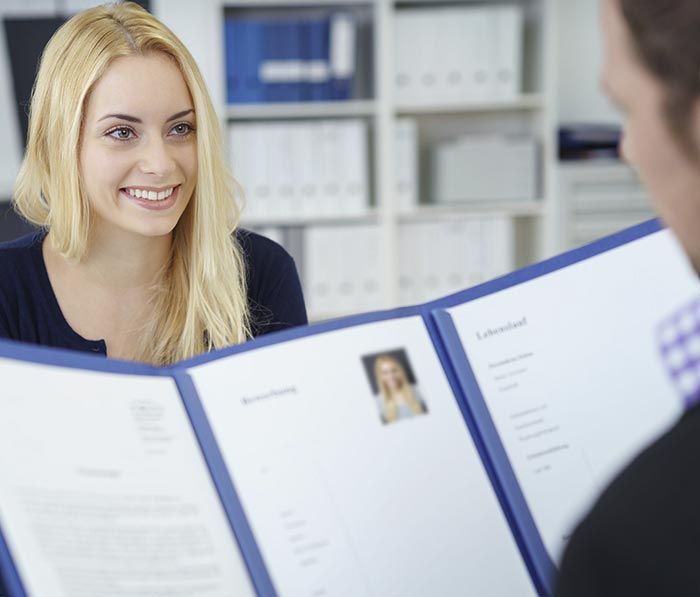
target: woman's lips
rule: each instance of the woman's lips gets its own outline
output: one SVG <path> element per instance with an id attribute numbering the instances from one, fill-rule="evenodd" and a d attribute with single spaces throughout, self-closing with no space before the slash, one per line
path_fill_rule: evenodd
<path id="1" fill-rule="evenodd" d="M 149 210 L 156 211 L 166 210 L 173 206 L 177 199 L 181 185 L 177 185 L 170 196 L 161 200 L 150 200 L 136 197 L 130 194 L 124 189 L 120 189 L 120 193 L 129 201 Z"/>

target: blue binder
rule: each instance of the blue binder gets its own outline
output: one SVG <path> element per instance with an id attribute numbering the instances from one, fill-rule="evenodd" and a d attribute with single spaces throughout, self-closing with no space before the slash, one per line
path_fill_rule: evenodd
<path id="1" fill-rule="evenodd" d="M 328 18 L 308 19 L 301 24 L 302 44 L 302 52 L 303 60 L 309 65 L 314 64 L 318 67 L 324 64 L 326 77 L 320 80 L 313 79 L 307 81 L 304 85 L 303 99 L 309 101 L 326 101 L 331 99 L 330 89 L 329 56 L 330 48 L 329 44 L 330 28 L 330 22 Z"/>
<path id="2" fill-rule="evenodd" d="M 261 58 L 262 45 L 261 34 L 261 24 L 258 20 L 245 18 L 229 18 L 225 20 L 226 69 L 227 73 L 227 97 L 229 103 L 257 103 L 263 101 L 263 85 L 259 78 L 259 65 Z"/>
<path id="3" fill-rule="evenodd" d="M 273 62 L 283 66 L 299 64 L 301 57 L 301 43 L 298 22 L 286 19 L 268 19 L 263 22 L 262 44 L 263 48 L 261 62 Z M 293 102 L 302 100 L 302 76 L 288 77 L 275 81 L 268 80 L 263 82 L 264 90 L 264 102 Z"/>
<path id="4" fill-rule="evenodd" d="M 343 76 L 335 72 L 330 81 L 330 99 L 335 100 L 348 100 L 352 98 L 352 91 L 355 75 L 355 70 L 348 76 Z M 332 24 L 333 18 L 329 19 L 330 36 L 333 36 L 333 26 Z M 345 15 L 338 15 L 344 19 L 349 17 Z M 353 22 L 353 27 L 356 28 L 357 24 Z M 329 41 L 332 45 L 333 40 Z M 355 57 L 353 54 L 353 62 Z"/>
<path id="5" fill-rule="evenodd" d="M 470 434 L 473 438 L 526 565 L 539 593 L 546 596 L 552 593 L 555 567 L 548 554 L 490 414 L 467 355 L 446 309 L 525 283 L 662 232 L 659 222 L 652 220 L 593 243 L 471 289 L 418 306 L 354 316 L 263 336 L 247 343 L 193 358 L 171 367 L 159 369 L 140 364 L 105 359 L 73 352 L 31 346 L 4 340 L 0 341 L 0 360 L 61 367 L 69 374 L 71 370 L 86 370 L 133 376 L 166 376 L 175 381 L 233 532 L 244 557 L 251 579 L 259 595 L 275 595 L 277 590 L 240 500 L 238 491 L 230 475 L 197 391 L 186 369 L 227 357 L 232 357 L 313 336 L 321 336 L 332 331 L 335 336 L 358 326 L 395 319 L 419 316 L 424 323 Z M 14 550 L 0 530 L 0 570 L 12 597 L 26 596 L 26 581 L 16 563 Z"/>

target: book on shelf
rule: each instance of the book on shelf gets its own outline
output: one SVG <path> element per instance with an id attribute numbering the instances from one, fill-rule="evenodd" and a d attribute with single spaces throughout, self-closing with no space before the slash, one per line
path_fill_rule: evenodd
<path id="1" fill-rule="evenodd" d="M 229 15 L 224 20 L 225 35 L 228 103 L 236 104 L 347 100 L 354 96 L 357 58 L 365 55 L 357 47 L 358 24 L 353 14 L 339 11 L 326 15 L 300 14 L 297 18 L 287 14 L 272 16 Z M 358 81 L 358 92 L 362 88 Z"/>
<path id="2" fill-rule="evenodd" d="M 522 86 L 523 40 L 524 15 L 522 6 L 514 5 L 439 7 L 403 8 L 397 12 L 394 45 L 394 61 L 395 65 L 394 92 L 400 106 L 496 102 L 512 101 L 519 96 Z"/>
<path id="3" fill-rule="evenodd" d="M 521 135 L 469 134 L 436 144 L 431 149 L 431 198 L 434 203 L 521 201 L 531 201 L 536 199 L 538 192 L 539 165 L 537 143 L 533 137 Z"/>
<path id="4" fill-rule="evenodd" d="M 412 304 L 432 299 L 510 272 L 515 268 L 514 238 L 515 234 L 513 218 L 505 216 L 459 216 L 448 219 L 419 222 L 402 222 L 399 228 L 399 300 L 401 304 Z"/>
<path id="5" fill-rule="evenodd" d="M 232 172 L 243 188 L 246 198 L 244 217 L 256 219 L 275 218 L 361 215 L 367 212 L 369 205 L 368 123 L 362 117 L 335 120 L 288 121 L 256 123 L 239 123 L 229 128 L 229 142 Z"/>
<path id="6" fill-rule="evenodd" d="M 395 128 L 395 165 L 396 187 L 395 195 L 398 209 L 405 212 L 410 211 L 418 205 L 419 174 L 418 149 L 418 129 L 416 120 L 411 118 L 397 118 Z"/>
<path id="7" fill-rule="evenodd" d="M 638 452 L 678 417 L 682 407 L 656 353 L 656 322 L 698 294 L 698 282 L 670 233 L 652 221 L 504 277 L 433 302 L 289 330 L 163 368 L 0 341 L 0 569 L 11 595 L 179 594 L 186 595 L 519 595 L 551 593 L 555 565 L 574 526 L 608 481 Z"/>
<path id="8" fill-rule="evenodd" d="M 491 215 L 454 215 L 449 218 L 439 218 L 435 220 L 400 222 L 398 232 L 398 301 L 400 305 L 409 305 L 427 301 L 508 273 L 515 268 L 515 225 L 512 217 Z M 381 228 L 376 222 L 362 223 L 329 222 L 308 225 L 272 226 L 259 225 L 251 227 L 257 232 L 278 242 L 293 256 L 301 279 L 309 318 L 313 321 L 383 308 L 387 287 L 381 258 Z"/>
<path id="9" fill-rule="evenodd" d="M 307 227 L 303 233 L 303 251 L 299 271 L 302 281 L 308 313 L 312 319 L 326 318 L 331 315 L 363 312 L 381 307 L 385 289 L 382 274 L 380 227 L 376 224 L 353 224 L 349 225 L 323 225 Z"/>

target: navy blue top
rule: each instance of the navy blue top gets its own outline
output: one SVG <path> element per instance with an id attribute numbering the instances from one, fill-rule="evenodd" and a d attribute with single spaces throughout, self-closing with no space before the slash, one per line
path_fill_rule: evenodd
<path id="1" fill-rule="evenodd" d="M 87 340 L 73 330 L 63 316 L 49 279 L 42 253 L 42 243 L 47 233 L 44 229 L 8 242 L 0 243 L 0 337 L 52 347 L 58 347 L 107 355 L 104 340 Z M 250 308 L 252 328 L 255 336 L 307 323 L 307 317 L 299 278 L 293 259 L 280 245 L 264 237 L 246 230 L 239 230 L 237 235 L 247 266 L 248 300 Z"/>

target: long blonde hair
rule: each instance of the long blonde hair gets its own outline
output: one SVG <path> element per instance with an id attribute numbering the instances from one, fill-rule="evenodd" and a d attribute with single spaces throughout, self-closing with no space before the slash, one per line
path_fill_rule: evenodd
<path id="1" fill-rule="evenodd" d="M 240 210 L 235 199 L 240 188 L 227 169 L 219 123 L 202 75 L 188 50 L 172 32 L 144 9 L 131 2 L 100 6 L 78 13 L 58 29 L 45 48 L 32 93 L 27 147 L 14 190 L 14 204 L 17 211 L 33 224 L 50 230 L 53 246 L 67 259 L 78 261 L 86 255 L 89 245 L 91 212 L 79 171 L 79 148 L 86 101 L 95 85 L 115 58 L 161 51 L 171 57 L 179 68 L 194 103 L 198 169 L 198 177 L 191 201 L 173 232 L 170 260 L 162 279 L 154 289 L 151 304 L 154 315 L 140 332 L 135 359 L 160 365 L 170 364 L 208 350 L 242 342 L 251 335 L 243 255 L 234 234 L 240 219 Z"/>
<path id="2" fill-rule="evenodd" d="M 376 358 L 374 366 L 375 377 L 379 390 L 380 399 L 382 414 L 386 423 L 397 421 L 399 410 L 396 398 L 399 393 L 408 407 L 414 414 L 421 414 L 425 413 L 425 409 L 421 402 L 417 399 L 414 390 L 407 377 L 406 372 L 402 364 L 395 357 L 388 355 L 381 355 Z M 396 366 L 399 372 L 400 385 L 400 389 L 392 391 L 382 380 L 381 375 L 381 366 L 386 363 L 392 364 Z"/>

